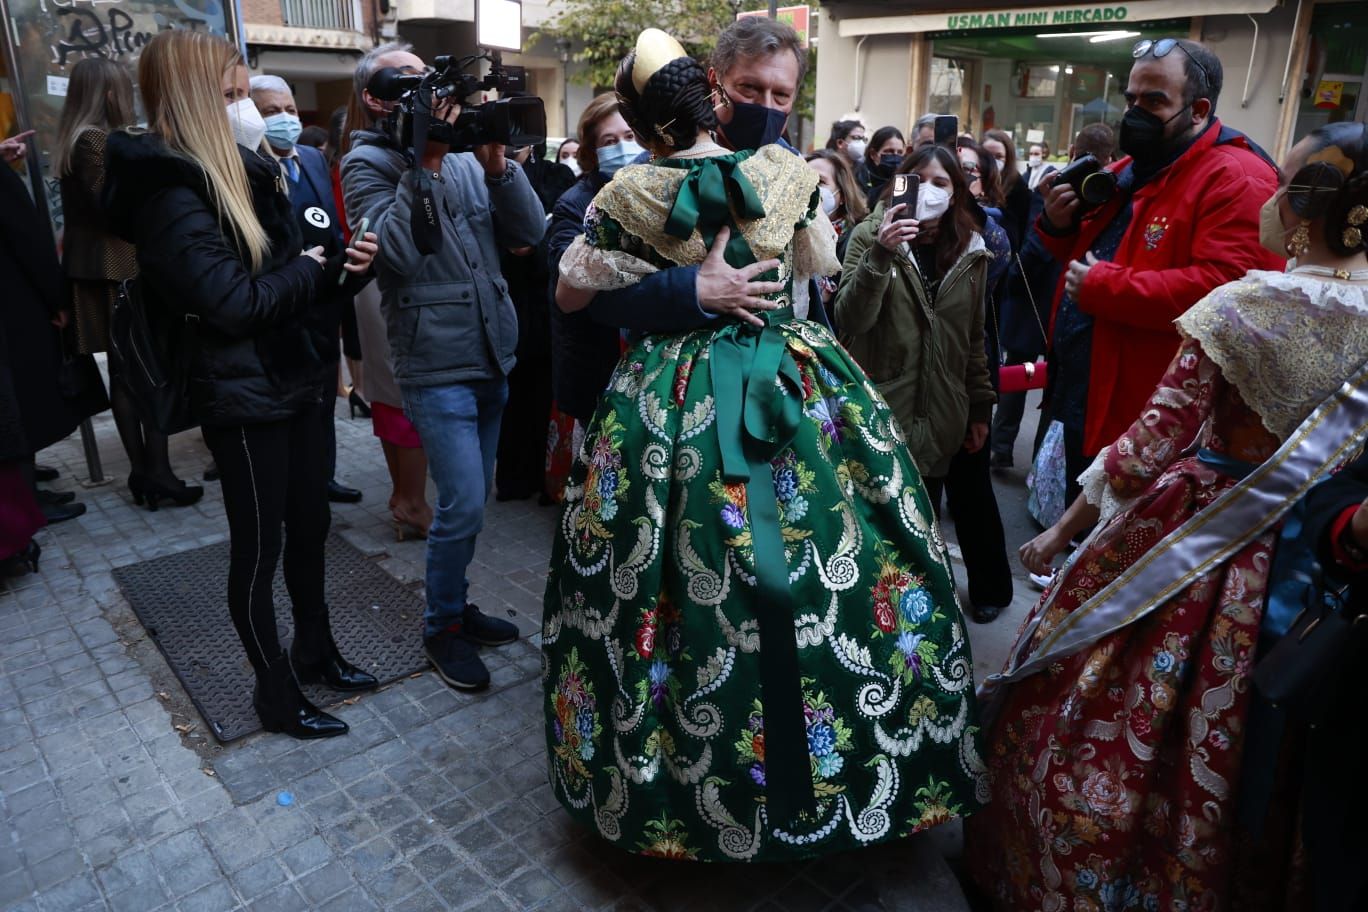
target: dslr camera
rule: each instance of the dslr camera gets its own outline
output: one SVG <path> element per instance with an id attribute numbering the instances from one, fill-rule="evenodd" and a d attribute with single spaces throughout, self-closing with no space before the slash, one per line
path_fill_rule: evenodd
<path id="1" fill-rule="evenodd" d="M 546 120 L 544 104 L 540 98 L 525 95 L 526 76 L 524 67 L 503 65 L 498 50 L 461 58 L 450 55 L 436 57 L 432 68 L 424 74 L 406 73 L 392 67 L 380 68 L 370 79 L 366 89 L 378 100 L 397 102 L 386 122 L 387 133 L 403 148 L 414 147 L 414 119 L 427 121 L 425 140 L 446 143 L 452 152 L 471 152 L 476 146 L 494 143 L 515 147 L 542 144 L 546 138 Z M 437 118 L 432 113 L 438 102 L 450 99 L 461 101 L 478 92 L 492 90 L 499 92 L 499 99 L 475 105 L 465 105 L 453 124 Z M 481 79 L 465 69 L 481 60 L 490 60 L 490 72 Z"/>
<path id="2" fill-rule="evenodd" d="M 1105 169 L 1093 154 L 1083 154 L 1058 172 L 1054 182 L 1055 186 L 1066 184 L 1072 187 L 1081 204 L 1079 211 L 1080 215 L 1105 204 L 1113 198 L 1117 189 L 1117 178 L 1113 173 Z"/>

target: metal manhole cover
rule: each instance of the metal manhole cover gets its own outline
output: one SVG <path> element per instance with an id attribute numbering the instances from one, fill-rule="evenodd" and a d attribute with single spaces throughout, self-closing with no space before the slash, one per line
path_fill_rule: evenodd
<path id="1" fill-rule="evenodd" d="M 260 724 L 252 705 L 253 674 L 231 621 L 226 600 L 229 545 L 224 542 L 115 569 L 112 574 L 140 621 L 188 693 L 209 728 L 220 741 L 227 742 L 259 730 Z M 421 642 L 423 602 L 417 595 L 340 537 L 331 534 L 326 543 L 325 584 L 334 635 L 344 656 L 385 683 L 427 668 Z M 274 582 L 277 623 L 285 647 L 293 636 L 289 597 L 279 567 Z M 337 702 L 341 695 L 325 687 L 309 686 L 304 691 L 319 706 Z"/>

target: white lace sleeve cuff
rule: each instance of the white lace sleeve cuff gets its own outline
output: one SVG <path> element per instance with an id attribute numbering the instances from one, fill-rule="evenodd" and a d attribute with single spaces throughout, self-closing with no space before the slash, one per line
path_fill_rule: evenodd
<path id="1" fill-rule="evenodd" d="M 1099 508 L 1100 516 L 1096 526 L 1100 527 L 1118 513 L 1128 508 L 1133 498 L 1123 499 L 1117 495 L 1109 482 L 1105 467 L 1106 448 L 1093 460 L 1093 463 L 1076 479 L 1082 488 L 1082 494 L 1089 504 Z"/>
<path id="2" fill-rule="evenodd" d="M 793 272 L 803 277 L 836 275 L 841 269 L 841 264 L 836 257 L 836 237 L 835 232 L 824 210 L 818 209 L 816 215 L 808 225 L 797 230 L 794 237 L 794 255 Z"/>
<path id="3" fill-rule="evenodd" d="M 619 250 L 608 251 L 589 246 L 584 235 L 576 237 L 561 259 L 559 270 L 561 279 L 571 286 L 581 290 L 604 291 L 626 288 L 639 282 L 646 276 L 658 271 L 657 267 L 644 260 Z"/>

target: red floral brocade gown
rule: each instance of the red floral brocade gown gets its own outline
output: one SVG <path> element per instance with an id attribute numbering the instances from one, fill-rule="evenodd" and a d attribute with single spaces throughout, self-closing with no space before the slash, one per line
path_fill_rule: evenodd
<path id="1" fill-rule="evenodd" d="M 986 739 L 986 756 L 993 780 L 992 802 L 966 823 L 966 853 L 975 879 L 1001 909 L 1088 912 L 1230 909 L 1238 878 L 1241 893 L 1266 893 L 1270 907 L 1279 908 L 1295 846 L 1291 827 L 1263 834 L 1274 861 L 1253 874 L 1237 860 L 1235 805 L 1255 654 L 1276 530 L 1268 531 L 1149 616 L 1009 687 Z M 1138 421 L 1102 455 L 1112 494 L 1131 503 L 1105 524 L 1056 580 L 1060 591 L 1033 637 L 1036 643 L 1129 565 L 1236 482 L 1184 451 L 1199 437 L 1206 448 L 1248 463 L 1263 463 L 1280 445 L 1196 341 L 1187 339 Z M 1049 602 L 1043 597 L 1031 618 Z"/>

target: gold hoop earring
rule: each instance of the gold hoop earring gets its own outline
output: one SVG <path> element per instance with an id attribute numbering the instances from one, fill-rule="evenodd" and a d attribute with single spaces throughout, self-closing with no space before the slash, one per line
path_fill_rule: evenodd
<path id="1" fill-rule="evenodd" d="M 1306 255 L 1310 248 L 1309 225 L 1309 220 L 1302 220 L 1295 229 L 1286 244 L 1286 249 L 1289 255 L 1295 258 L 1300 258 Z"/>

